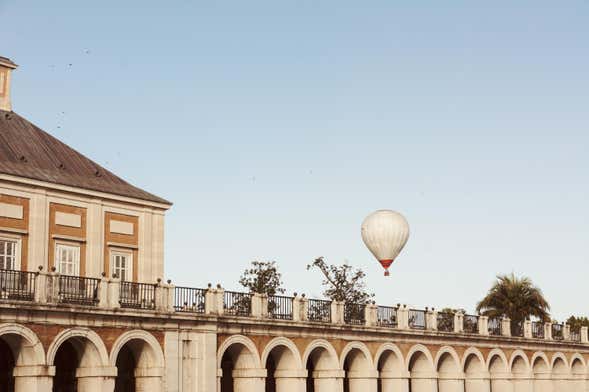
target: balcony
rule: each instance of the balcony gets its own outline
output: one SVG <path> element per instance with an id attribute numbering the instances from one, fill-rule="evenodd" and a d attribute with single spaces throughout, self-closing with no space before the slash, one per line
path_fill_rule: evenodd
<path id="1" fill-rule="evenodd" d="M 538 321 L 527 321 L 517 325 L 504 318 L 489 318 L 478 315 L 467 315 L 460 312 L 438 312 L 433 309 L 415 309 L 400 305 L 394 306 L 348 303 L 318 299 L 309 299 L 304 296 L 267 295 L 225 290 L 221 287 L 196 288 L 171 285 L 171 281 L 151 283 L 123 282 L 116 278 L 97 278 L 61 275 L 55 272 L 31 272 L 11 270 L 0 270 L 0 304 L 11 304 L 19 309 L 31 305 L 50 305 L 55 309 L 62 307 L 91 307 L 101 311 L 119 309 L 119 312 L 139 312 L 164 313 L 169 317 L 196 318 L 206 316 L 265 320 L 272 323 L 307 323 L 309 327 L 323 328 L 329 325 L 347 326 L 352 329 L 366 327 L 379 329 L 387 333 L 396 332 L 427 334 L 441 333 L 463 335 L 480 335 L 488 339 L 510 339 L 547 340 L 577 344 L 589 344 L 587 328 L 573 328 L 563 323 L 546 323 Z"/>

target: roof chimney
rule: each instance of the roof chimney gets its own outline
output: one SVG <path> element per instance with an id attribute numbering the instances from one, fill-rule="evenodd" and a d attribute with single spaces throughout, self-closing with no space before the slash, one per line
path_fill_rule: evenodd
<path id="1" fill-rule="evenodd" d="M 12 111 L 10 95 L 10 91 L 11 71 L 17 68 L 17 65 L 7 58 L 0 56 L 0 110 L 8 111 Z"/>

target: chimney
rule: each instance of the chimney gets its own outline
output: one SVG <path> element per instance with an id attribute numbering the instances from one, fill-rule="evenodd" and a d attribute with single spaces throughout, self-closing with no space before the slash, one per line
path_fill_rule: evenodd
<path id="1" fill-rule="evenodd" d="M 0 56 L 0 110 L 7 111 L 12 111 L 10 93 L 11 71 L 17 68 L 17 65 L 7 58 Z"/>

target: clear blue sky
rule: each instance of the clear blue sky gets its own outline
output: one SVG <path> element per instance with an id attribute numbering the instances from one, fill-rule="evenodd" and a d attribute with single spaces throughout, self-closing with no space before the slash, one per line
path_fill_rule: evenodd
<path id="1" fill-rule="evenodd" d="M 0 53 L 20 64 L 13 83 L 14 109 L 44 129 L 135 184 L 173 201 L 166 228 L 166 274 L 176 282 L 196 286 L 219 282 L 228 288 L 237 288 L 237 277 L 252 259 L 278 261 L 287 289 L 318 296 L 322 293 L 319 273 L 305 271 L 305 265 L 321 254 L 334 263 L 346 261 L 368 272 L 368 283 L 380 303 L 473 308 L 499 273 L 527 274 L 544 290 L 558 319 L 573 313 L 587 314 L 587 280 L 589 276 L 589 22 L 589 1 L 460 2 L 330 1 L 205 1 L 103 1 L 97 2 L 0 0 Z M 360 240 L 360 224 L 365 215 L 378 208 L 393 208 L 405 214 L 411 224 L 412 236 L 387 280 Z"/>

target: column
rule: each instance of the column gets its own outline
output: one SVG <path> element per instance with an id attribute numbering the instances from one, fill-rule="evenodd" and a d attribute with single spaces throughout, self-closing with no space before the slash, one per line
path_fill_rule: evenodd
<path id="1" fill-rule="evenodd" d="M 380 372 L 381 392 L 409 392 L 409 374 L 407 373 L 404 375 L 400 375 L 393 372 Z"/>
<path id="2" fill-rule="evenodd" d="M 549 370 L 544 371 L 538 371 L 534 373 L 533 390 L 535 392 L 553 392 L 551 374 Z"/>
<path id="3" fill-rule="evenodd" d="M 259 392 L 265 390 L 265 379 L 267 375 L 266 369 L 235 369 L 232 373 L 234 389 L 234 392 Z"/>
<path id="4" fill-rule="evenodd" d="M 349 387 L 350 392 L 377 392 L 378 371 L 375 371 L 370 374 L 364 371 L 360 372 L 348 371 L 347 378 L 349 383 Z"/>
<path id="5" fill-rule="evenodd" d="M 31 365 L 33 366 L 15 366 L 13 373 L 15 380 L 15 392 L 42 392 L 51 391 L 53 386 L 53 377 L 55 374 L 55 366 Z"/>
<path id="6" fill-rule="evenodd" d="M 491 375 L 491 391 L 496 392 L 514 392 L 513 384 L 510 379 L 510 375 L 506 373 L 497 373 Z"/>
<path id="7" fill-rule="evenodd" d="M 117 373 L 117 367 L 81 367 L 76 370 L 77 386 L 77 392 L 113 392 L 114 390 Z"/>
<path id="8" fill-rule="evenodd" d="M 162 391 L 162 381 L 164 372 L 164 368 L 157 368 L 138 368 L 135 370 L 136 392 L 158 392 Z"/>
<path id="9" fill-rule="evenodd" d="M 438 387 L 440 392 L 464 392 L 464 376 L 459 374 L 450 374 L 440 373 L 438 377 Z"/>
<path id="10" fill-rule="evenodd" d="M 343 380 L 346 373 L 342 370 L 317 370 L 313 372 L 313 378 L 314 382 L 315 392 L 343 392 Z"/>
<path id="11" fill-rule="evenodd" d="M 277 370 L 274 372 L 274 376 L 276 384 L 276 392 L 306 392 L 306 384 L 307 370 Z"/>
<path id="12" fill-rule="evenodd" d="M 438 392 L 438 381 L 437 376 L 435 372 L 426 372 L 412 371 L 411 374 L 411 381 L 410 379 L 411 389 L 410 387 L 411 392 Z"/>

